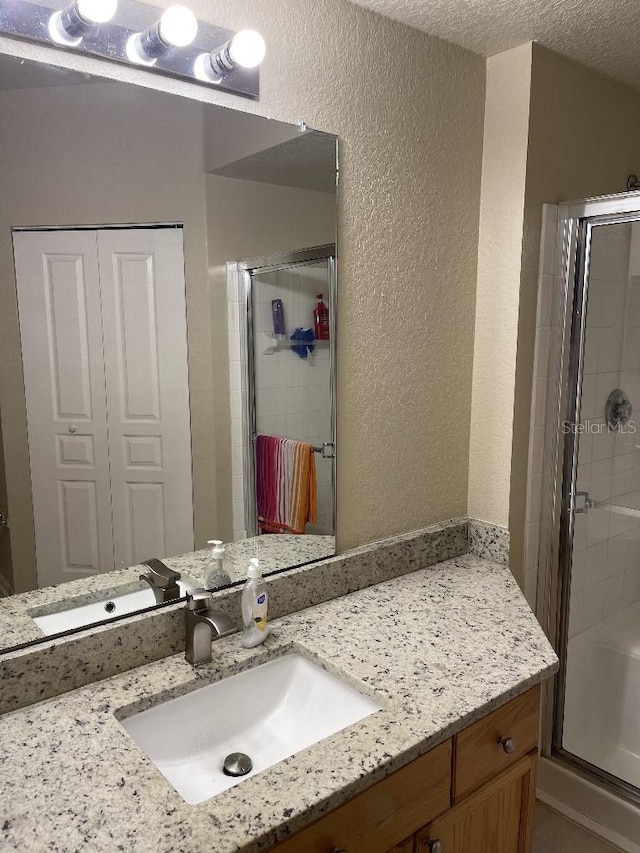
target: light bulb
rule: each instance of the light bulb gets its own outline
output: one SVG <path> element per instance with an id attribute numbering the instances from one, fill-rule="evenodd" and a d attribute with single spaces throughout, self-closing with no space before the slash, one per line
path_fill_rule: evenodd
<path id="1" fill-rule="evenodd" d="M 198 27 L 198 22 L 193 13 L 186 7 L 179 5 L 173 5 L 166 10 L 158 21 L 142 33 L 133 34 L 128 40 L 126 47 L 126 54 L 130 61 L 150 66 L 156 63 L 157 58 L 162 57 L 175 47 L 184 47 L 190 44 L 196 38 Z"/>
<path id="2" fill-rule="evenodd" d="M 229 55 L 234 64 L 246 68 L 254 68 L 261 64 L 266 54 L 266 45 L 262 36 L 254 30 L 247 29 L 241 31 L 234 36 L 230 43 L 229 50 Z"/>
<path id="3" fill-rule="evenodd" d="M 112 19 L 115 14 L 117 7 L 117 0 L 76 0 L 77 10 L 81 17 L 89 23 L 94 24 L 104 23 Z"/>
<path id="4" fill-rule="evenodd" d="M 117 0 L 75 0 L 72 4 L 65 9 L 52 14 L 48 24 L 49 33 L 53 41 L 59 44 L 78 47 L 84 35 L 97 25 L 109 21 L 115 14 L 117 7 Z"/>
<path id="5" fill-rule="evenodd" d="M 195 60 L 194 71 L 196 77 L 201 80 L 217 84 L 221 83 L 225 76 L 239 67 L 248 68 L 256 68 L 262 61 L 266 53 L 266 43 L 260 34 L 253 30 L 243 30 L 235 35 L 232 39 L 216 50 L 208 54 L 202 54 Z"/>
<path id="6" fill-rule="evenodd" d="M 181 5 L 172 5 L 162 15 L 159 24 L 159 33 L 162 40 L 173 47 L 184 47 L 192 43 L 197 35 L 198 27 L 197 19 L 191 10 Z"/>

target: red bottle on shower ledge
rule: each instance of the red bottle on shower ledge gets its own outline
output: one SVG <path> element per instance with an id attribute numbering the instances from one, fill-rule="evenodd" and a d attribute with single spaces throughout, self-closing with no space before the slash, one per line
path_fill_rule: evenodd
<path id="1" fill-rule="evenodd" d="M 323 294 L 317 294 L 318 301 L 319 300 L 314 311 L 314 326 L 315 336 L 317 340 L 329 340 L 329 324 L 328 309 L 323 300 Z"/>

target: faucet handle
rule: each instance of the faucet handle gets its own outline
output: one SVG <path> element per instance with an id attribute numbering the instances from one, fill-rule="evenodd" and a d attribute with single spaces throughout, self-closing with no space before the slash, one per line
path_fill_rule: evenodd
<path id="1" fill-rule="evenodd" d="M 149 558 L 140 564 L 146 566 L 149 570 L 149 579 L 153 585 L 163 588 L 168 588 L 176 584 L 181 577 L 180 573 L 173 570 L 166 566 L 162 561 L 157 558 Z"/>
<path id="2" fill-rule="evenodd" d="M 203 588 L 194 588 L 194 589 L 186 591 L 186 605 L 189 610 L 196 611 L 206 609 L 209 603 L 212 599 L 212 593 Z"/>

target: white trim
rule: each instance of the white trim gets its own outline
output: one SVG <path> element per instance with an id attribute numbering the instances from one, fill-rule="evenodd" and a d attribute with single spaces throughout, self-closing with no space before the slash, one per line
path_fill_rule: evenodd
<path id="1" fill-rule="evenodd" d="M 585 779 L 557 762 L 543 757 L 539 760 L 537 796 L 539 800 L 600 838 L 617 846 L 626 853 L 640 853 L 640 845 L 631 839 L 640 838 L 640 812 L 638 808 Z"/>
<path id="2" fill-rule="evenodd" d="M 640 191 L 635 191 L 619 194 L 596 197 L 584 200 L 562 203 L 558 208 L 558 220 L 564 220 L 610 214 L 611 215 L 637 212 L 640 204 Z"/>

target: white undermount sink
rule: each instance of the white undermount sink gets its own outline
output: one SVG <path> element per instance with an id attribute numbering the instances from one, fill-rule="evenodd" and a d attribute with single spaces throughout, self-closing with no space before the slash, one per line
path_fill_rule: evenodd
<path id="1" fill-rule="evenodd" d="M 120 721 L 129 734 L 188 804 L 200 803 L 379 710 L 380 706 L 300 654 L 290 654 L 163 703 Z M 242 753 L 250 757 L 254 768 L 244 776 L 232 777 L 223 774 L 224 758 L 233 753 Z"/>

